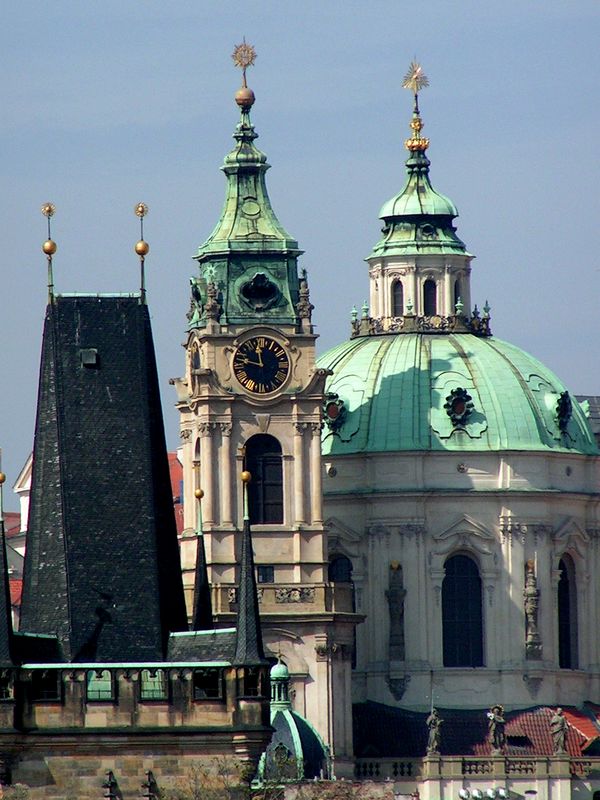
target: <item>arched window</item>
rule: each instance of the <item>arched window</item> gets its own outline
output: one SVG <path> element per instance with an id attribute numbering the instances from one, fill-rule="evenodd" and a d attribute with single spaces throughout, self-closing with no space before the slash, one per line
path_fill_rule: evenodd
<path id="1" fill-rule="evenodd" d="M 252 475 L 252 479 L 248 486 L 249 515 L 251 524 L 283 524 L 283 485 L 282 452 L 280 444 L 273 436 L 265 434 L 257 434 L 249 439 L 246 445 L 246 467 Z"/>
<path id="2" fill-rule="evenodd" d="M 462 300 L 461 291 L 461 284 L 459 279 L 457 279 L 454 284 L 454 305 L 452 311 L 454 313 L 456 309 L 456 306 L 459 300 Z"/>
<path id="3" fill-rule="evenodd" d="M 392 285 L 392 316 L 397 317 L 403 315 L 404 311 L 403 286 L 401 280 L 396 280 Z"/>
<path id="4" fill-rule="evenodd" d="M 454 555 L 445 562 L 445 575 L 442 585 L 443 662 L 445 667 L 476 667 L 483 666 L 482 586 L 478 568 L 473 559 L 465 555 Z"/>
<path id="5" fill-rule="evenodd" d="M 578 637 L 576 583 L 575 566 L 570 556 L 565 554 L 559 563 L 560 575 L 558 585 L 558 634 L 559 656 L 559 668 L 576 669 L 578 665 Z"/>
<path id="6" fill-rule="evenodd" d="M 352 583 L 352 563 L 345 555 L 337 555 L 337 556 L 333 556 L 329 563 L 328 570 L 328 580 L 332 583 Z"/>
<path id="7" fill-rule="evenodd" d="M 423 300 L 424 316 L 432 316 L 437 314 L 437 291 L 435 281 L 429 279 L 425 281 L 423 288 Z"/>

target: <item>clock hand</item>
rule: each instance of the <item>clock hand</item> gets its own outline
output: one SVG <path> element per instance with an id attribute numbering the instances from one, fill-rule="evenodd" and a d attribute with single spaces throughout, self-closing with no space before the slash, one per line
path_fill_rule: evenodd
<path id="1" fill-rule="evenodd" d="M 259 346 L 256 347 L 256 352 L 258 356 L 259 360 L 259 366 L 262 367 L 264 366 L 262 361 L 262 357 L 261 352 L 262 354 L 262 348 Z"/>

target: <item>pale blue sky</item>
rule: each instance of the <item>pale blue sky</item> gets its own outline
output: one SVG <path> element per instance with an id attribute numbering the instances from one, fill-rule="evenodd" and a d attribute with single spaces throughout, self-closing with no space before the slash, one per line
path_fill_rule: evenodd
<path id="1" fill-rule="evenodd" d="M 350 307 L 367 297 L 366 256 L 379 234 L 379 206 L 402 187 L 411 100 L 399 86 L 408 64 L 416 54 L 432 83 L 421 99 L 434 187 L 451 197 L 459 208 L 458 233 L 477 257 L 473 267 L 473 297 L 480 306 L 489 298 L 494 333 L 530 351 L 558 373 L 574 393 L 600 394 L 599 345 L 600 260 L 598 253 L 600 122 L 600 3 L 596 0 L 473 2 L 434 0 L 421 4 L 402 0 L 277 2 L 118 0 L 43 3 L 31 0 L 4 8 L 0 44 L 2 70 L 0 147 L 3 289 L 0 296 L 3 468 L 12 484 L 32 445 L 41 333 L 46 295 L 42 203 L 49 199 L 57 205 L 52 232 L 59 246 L 55 262 L 56 291 L 132 291 L 138 288 L 138 263 L 132 249 L 139 232 L 132 208 L 141 199 L 151 207 L 144 231 L 152 249 L 147 262 L 149 299 L 154 327 L 169 445 L 177 445 L 177 419 L 168 377 L 181 374 L 191 257 L 219 218 L 225 183 L 219 168 L 238 117 L 232 97 L 241 80 L 229 56 L 243 35 L 257 47 L 258 59 L 248 78 L 257 98 L 252 117 L 270 163 L 269 190 L 277 215 L 304 250 L 322 351 L 348 336 Z"/>

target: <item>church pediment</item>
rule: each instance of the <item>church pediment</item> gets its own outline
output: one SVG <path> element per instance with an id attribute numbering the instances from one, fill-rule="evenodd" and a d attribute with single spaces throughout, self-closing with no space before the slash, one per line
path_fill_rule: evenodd
<path id="1" fill-rule="evenodd" d="M 345 524 L 335 517 L 329 517 L 324 524 L 325 529 L 327 530 L 329 550 L 331 552 L 339 551 L 343 552 L 347 551 L 352 552 L 356 550 L 355 546 L 361 539 L 361 535 L 356 531 Z"/>
<path id="2" fill-rule="evenodd" d="M 554 540 L 557 551 L 561 552 L 569 551 L 577 553 L 581 558 L 585 558 L 585 554 L 590 538 L 585 529 L 580 526 L 578 522 L 571 517 L 567 517 L 556 530 L 554 536 Z"/>
<path id="3" fill-rule="evenodd" d="M 466 547 L 487 555 L 491 553 L 491 546 L 495 540 L 494 536 L 482 525 L 467 515 L 463 515 L 460 519 L 444 530 L 433 535 L 433 540 L 437 544 L 436 551 L 440 553 L 445 553 L 460 547 Z"/>

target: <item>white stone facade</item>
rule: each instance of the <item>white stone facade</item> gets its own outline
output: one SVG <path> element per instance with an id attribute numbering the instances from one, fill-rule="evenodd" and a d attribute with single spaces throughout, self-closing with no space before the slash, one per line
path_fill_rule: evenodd
<path id="1" fill-rule="evenodd" d="M 583 701 L 600 697 L 600 642 L 595 634 L 599 623 L 600 596 L 595 577 L 600 571 L 600 459 L 592 456 L 538 453 L 433 453 L 429 452 L 328 456 L 324 490 L 331 551 L 343 553 L 352 560 L 358 611 L 366 615 L 366 623 L 357 629 L 357 667 L 353 674 L 354 701 L 368 700 L 422 710 L 432 705 L 478 708 L 501 702 L 507 709 L 537 704 L 580 705 Z M 443 666 L 441 598 L 446 559 L 458 552 L 470 556 L 477 565 L 483 586 L 483 668 L 448 668 Z M 574 566 L 577 601 L 577 669 L 559 669 L 557 590 L 560 560 L 568 553 Z M 405 659 L 390 660 L 390 614 L 386 597 L 392 564 L 403 569 Z M 525 564 L 534 561 L 539 593 L 539 630 L 543 652 L 540 660 L 526 659 L 524 595 Z"/>

